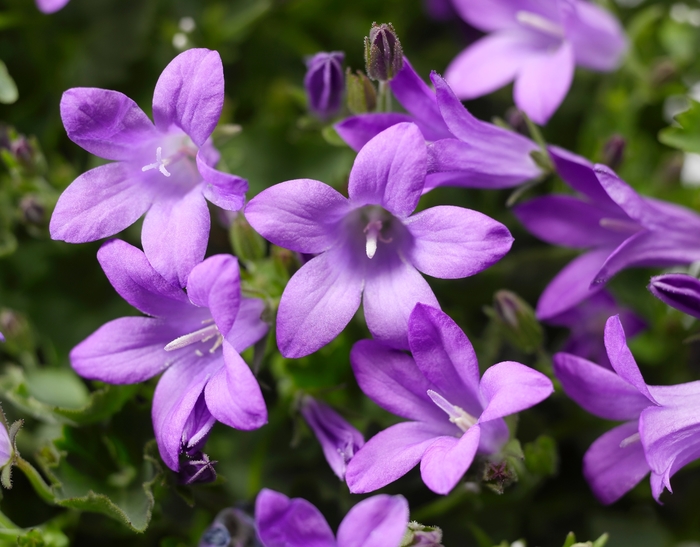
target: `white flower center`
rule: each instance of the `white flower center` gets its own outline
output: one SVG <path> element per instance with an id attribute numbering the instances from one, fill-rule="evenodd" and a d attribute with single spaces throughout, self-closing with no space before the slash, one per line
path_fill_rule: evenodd
<path id="1" fill-rule="evenodd" d="M 202 343 L 214 339 L 213 345 L 208 349 L 208 353 L 213 354 L 223 343 L 223 335 L 220 333 L 216 324 L 209 324 L 201 329 L 177 338 L 165 346 L 165 351 L 172 351 L 186 347 L 196 343 Z M 196 348 L 195 354 L 200 357 L 205 354 L 200 350 Z M 213 319 L 209 319 L 202 322 L 204 324 L 213 322 Z"/>
<path id="2" fill-rule="evenodd" d="M 464 432 L 477 423 L 478 419 L 469 414 L 463 409 L 450 403 L 450 402 L 441 395 L 432 390 L 428 390 L 427 393 L 431 400 L 442 410 L 449 416 L 449 421 L 456 425 Z"/>
<path id="3" fill-rule="evenodd" d="M 170 158 L 162 159 L 162 147 L 158 147 L 156 150 L 156 162 L 147 165 L 142 168 L 142 173 L 154 169 L 158 169 L 164 176 L 169 177 L 171 176 L 171 173 L 167 171 L 166 166 L 171 161 Z"/>
<path id="4" fill-rule="evenodd" d="M 565 36 L 563 28 L 559 25 L 548 19 L 538 14 L 527 11 L 518 11 L 516 14 L 516 18 L 519 23 L 523 25 L 539 31 L 545 34 L 561 39 Z"/>

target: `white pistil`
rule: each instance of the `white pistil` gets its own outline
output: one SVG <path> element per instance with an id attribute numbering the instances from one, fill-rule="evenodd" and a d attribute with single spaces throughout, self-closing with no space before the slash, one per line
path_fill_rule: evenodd
<path id="1" fill-rule="evenodd" d="M 174 340 L 165 346 L 165 351 L 171 351 L 183 348 L 195 343 L 208 341 L 216 336 L 221 337 L 217 326 L 213 324 L 191 333 L 182 336 Z M 214 350 L 220 346 L 222 342 L 217 339 L 212 349 Z M 211 349 L 210 352 L 214 353 Z"/>
<path id="2" fill-rule="evenodd" d="M 564 31 L 561 26 L 546 18 L 538 14 L 527 11 L 518 11 L 516 14 L 517 21 L 523 25 L 557 38 L 564 38 Z"/>
<path id="3" fill-rule="evenodd" d="M 640 435 L 638 432 L 624 439 L 620 442 L 620 448 L 624 448 L 638 441 L 640 441 Z"/>
<path id="4" fill-rule="evenodd" d="M 428 390 L 427 394 L 435 404 L 449 416 L 449 421 L 455 424 L 464 432 L 477 423 L 477 419 L 458 406 L 453 405 L 446 399 L 443 396 L 432 390 Z"/>
<path id="5" fill-rule="evenodd" d="M 366 234 L 366 253 L 368 258 L 372 259 L 376 252 L 377 248 L 377 242 L 380 232 L 382 228 L 382 222 L 378 220 L 373 220 L 375 221 L 370 221 L 364 229 L 364 233 Z"/>
<path id="6" fill-rule="evenodd" d="M 641 229 L 639 225 L 631 221 L 621 219 L 609 218 L 602 218 L 598 221 L 600 226 L 611 231 L 625 234 L 629 233 L 632 234 L 637 232 Z"/>
<path id="7" fill-rule="evenodd" d="M 171 173 L 167 171 L 166 166 L 170 161 L 166 158 L 164 161 L 162 158 L 162 147 L 158 147 L 156 151 L 156 162 L 147 165 L 142 168 L 142 173 L 154 169 L 158 169 L 164 176 L 169 177 L 171 176 Z"/>

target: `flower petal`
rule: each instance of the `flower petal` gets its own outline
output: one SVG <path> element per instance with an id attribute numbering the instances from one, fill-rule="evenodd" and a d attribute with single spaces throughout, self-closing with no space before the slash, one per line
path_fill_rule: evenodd
<path id="1" fill-rule="evenodd" d="M 223 209 L 230 211 L 237 211 L 243 207 L 248 186 L 247 180 L 232 174 L 222 172 L 215 169 L 213 165 L 208 165 L 206 155 L 198 151 L 196 158 L 197 167 L 200 174 L 206 183 L 203 192 L 205 198 L 214 204 Z"/>
<path id="2" fill-rule="evenodd" d="M 459 15 L 470 24 L 483 31 L 488 32 L 518 26 L 517 13 L 520 11 L 526 11 L 540 15 L 548 19 L 556 21 L 559 15 L 558 5 L 552 2 L 543 2 L 539 0 L 453 0 L 453 4 Z"/>
<path id="3" fill-rule="evenodd" d="M 242 298 L 233 327 L 225 337 L 228 343 L 239 353 L 240 353 L 261 339 L 269 331 L 269 324 L 262 320 L 261 316 L 265 308 L 265 304 L 262 300 L 255 298 Z"/>
<path id="4" fill-rule="evenodd" d="M 406 114 L 396 113 L 368 113 L 348 117 L 334 125 L 335 130 L 342 139 L 354 150 L 358 152 L 373 138 L 386 129 L 399 123 L 414 122 L 414 118 Z"/>
<path id="5" fill-rule="evenodd" d="M 338 530 L 338 547 L 399 547 L 408 525 L 409 513 L 408 501 L 402 496 L 377 495 L 363 500 L 351 509 L 341 523 Z"/>
<path id="6" fill-rule="evenodd" d="M 93 241 L 114 235 L 132 224 L 147 211 L 153 201 L 157 188 L 143 183 L 139 173 L 126 163 L 119 162 L 106 164 L 90 170 L 76 178 L 73 182 L 60 196 L 51 218 L 49 227 L 52 239 L 75 243 Z"/>
<path id="7" fill-rule="evenodd" d="M 594 166 L 587 159 L 555 146 L 549 146 L 548 151 L 554 163 L 557 172 L 565 182 L 575 190 L 586 196 L 598 206 L 610 211 L 613 216 L 618 217 L 626 216 L 624 212 L 612 201 L 603 187 L 594 170 Z"/>
<path id="8" fill-rule="evenodd" d="M 195 266 L 192 270 L 187 280 L 187 293 L 191 302 L 200 307 L 208 308 L 221 334 L 226 337 L 233 326 L 238 313 L 241 301 L 239 268 L 237 259 L 230 255 L 213 255 Z"/>
<path id="9" fill-rule="evenodd" d="M 453 489 L 471 465 L 479 445 L 480 433 L 480 425 L 473 425 L 459 439 L 449 436 L 438 437 L 427 449 L 423 455 L 420 468 L 423 481 L 429 489 L 438 494 L 446 495 Z"/>
<path id="10" fill-rule="evenodd" d="M 67 4 L 69 0 L 36 0 L 37 6 L 41 12 L 48 14 L 53 13 L 63 8 Z"/>
<path id="11" fill-rule="evenodd" d="M 9 436 L 8 431 L 3 421 L 0 418 L 0 467 L 4 467 L 9 461 L 13 453 L 14 449 L 10 440 Z"/>
<path id="12" fill-rule="evenodd" d="M 688 314 L 700 319 L 700 280 L 687 274 L 671 273 L 650 278 L 650 283 L 647 287 L 653 295 L 668 305 Z"/>
<path id="13" fill-rule="evenodd" d="M 524 410 L 534 406 L 550 396 L 554 390 L 552 383 L 545 375 L 531 368 L 516 362 L 502 362 L 492 366 L 487 369 L 481 379 L 480 388 L 486 406 L 478 421 L 483 422 L 504 417 Z"/>
<path id="14" fill-rule="evenodd" d="M 222 62 L 218 52 L 202 48 L 194 48 L 185 51 L 173 59 L 162 72 L 156 84 L 153 100 L 153 116 L 157 128 L 164 132 L 168 131 L 172 125 L 179 127 L 188 135 L 197 146 L 202 146 L 209 137 L 218 123 L 224 102 L 224 79 Z"/>
<path id="15" fill-rule="evenodd" d="M 574 49 L 577 64 L 590 69 L 602 71 L 611 71 L 617 68 L 626 49 L 627 43 L 624 32 L 618 20 L 608 11 L 593 3 L 579 1 L 570 5 L 573 9 L 564 11 L 564 24 L 567 40 L 571 42 Z"/>
<path id="16" fill-rule="evenodd" d="M 509 231 L 504 225 L 481 213 L 466 208 L 451 206 L 437 206 L 418 213 L 408 218 L 405 223 L 415 240 L 410 252 L 409 261 L 419 270 L 434 277 L 446 279 L 457 279 L 473 275 L 489 267 L 502 258 L 511 248 L 513 239 Z"/>
<path id="17" fill-rule="evenodd" d="M 347 199 L 331 187 L 319 181 L 307 179 L 297 179 L 280 183 L 265 190 L 251 200 L 245 208 L 245 217 L 255 230 L 274 244 L 298 252 L 312 254 L 320 253 L 327 250 L 337 242 L 339 235 L 339 224 L 350 209 Z"/>
<path id="18" fill-rule="evenodd" d="M 365 145 L 356 157 L 350 176 L 348 189 L 351 202 L 356 207 L 367 205 L 380 205 L 399 218 L 405 218 L 415 210 L 423 188 L 427 171 L 427 150 L 423 135 L 415 124 L 400 123 L 385 130 Z"/>

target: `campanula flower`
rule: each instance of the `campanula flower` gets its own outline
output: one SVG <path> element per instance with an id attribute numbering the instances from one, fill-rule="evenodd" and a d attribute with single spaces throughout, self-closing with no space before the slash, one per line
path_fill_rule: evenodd
<path id="1" fill-rule="evenodd" d="M 304 79 L 304 83 L 309 103 L 310 110 L 321 119 L 327 119 L 336 114 L 340 109 L 345 86 L 345 80 L 342 66 L 345 54 L 336 50 L 335 52 L 319 52 L 306 60 L 307 72 Z"/>
<path id="2" fill-rule="evenodd" d="M 412 356 L 388 347 L 375 340 L 363 340 L 355 344 L 351 352 L 351 363 L 358 383 L 366 395 L 384 409 L 410 420 L 392 426 L 370 439 L 349 462 L 346 477 L 351 493 L 371 492 L 398 479 L 420 462 L 421 475 L 425 484 L 436 493 L 445 494 L 452 490 L 470 466 L 476 454 L 496 454 L 509 438 L 508 428 L 502 418 L 529 408 L 547 398 L 553 391 L 552 383 L 546 376 L 524 365 L 514 362 L 503 362 L 489 367 L 480 380 L 478 362 L 470 341 L 453 320 L 443 312 L 433 307 L 417 304 L 411 315 L 408 326 L 408 340 Z"/>
<path id="3" fill-rule="evenodd" d="M 700 319 L 700 280 L 687 274 L 677 273 L 671 273 L 652 277 L 648 286 L 651 293 L 666 304 L 694 317 Z"/>
<path id="4" fill-rule="evenodd" d="M 266 408 L 256 378 L 239 353 L 262 338 L 268 327 L 260 318 L 264 306 L 262 300 L 241 298 L 238 263 L 235 257 L 228 255 L 215 255 L 198 264 L 189 275 L 186 293 L 176 284 L 157 273 L 140 250 L 120 240 L 112 240 L 105 243 L 98 252 L 98 260 L 115 290 L 129 303 L 149 317 L 124 317 L 107 323 L 73 349 L 70 355 L 72 367 L 83 377 L 115 384 L 127 384 L 140 382 L 163 372 L 154 394 L 152 414 L 154 429 L 161 456 L 168 467 L 178 472 L 180 454 L 193 456 L 202 446 L 216 420 L 231 427 L 247 430 L 259 428 L 267 422 Z"/>
<path id="5" fill-rule="evenodd" d="M 280 493 L 264 488 L 257 497 L 255 507 L 255 521 L 259 537 L 264 547 L 399 547 L 408 525 L 409 509 L 406 499 L 402 496 L 377 495 L 363 500 L 353 507 L 341 522 L 336 536 L 319 510 L 306 500 L 299 498 L 291 499 Z"/>
<path id="6" fill-rule="evenodd" d="M 205 49 L 190 49 L 180 54 L 165 68 L 155 87 L 153 102 L 154 125 L 135 102 L 119 92 L 94 88 L 74 88 L 65 92 L 61 101 L 61 116 L 69 138 L 86 150 L 102 158 L 115 161 L 95 168 L 78 177 L 63 193 L 58 201 L 50 223 L 51 237 L 73 243 L 92 241 L 113 235 L 129 226 L 145 213 L 142 234 L 143 247 L 153 268 L 167 279 L 184 287 L 189 273 L 204 257 L 209 236 L 210 220 L 207 200 L 224 209 L 235 210 L 242 208 L 247 184 L 246 180 L 215 170 L 220 155 L 212 144 L 211 135 L 219 119 L 224 101 L 223 66 L 218 53 Z"/>
<path id="7" fill-rule="evenodd" d="M 427 151 L 424 139 L 415 124 L 401 123 L 386 130 L 370 141 L 357 156 L 349 178 L 349 199 L 322 182 L 306 179 L 283 182 L 264 191 L 250 201 L 245 210 L 246 219 L 264 237 L 275 244 L 297 252 L 317 255 L 301 267 L 290 280 L 280 300 L 277 318 L 277 343 L 284 357 L 299 357 L 310 354 L 334 339 L 354 316 L 364 295 L 364 312 L 368 328 L 374 336 L 398 347 L 407 347 L 406 327 L 409 314 L 417 302 L 438 306 L 435 296 L 420 272 L 439 278 L 454 279 L 476 274 L 502 258 L 514 241 L 505 226 L 480 213 L 455 206 L 438 206 L 413 214 L 423 190 L 427 166 Z"/>
<path id="8" fill-rule="evenodd" d="M 39 10 L 44 13 L 53 13 L 63 8 L 67 4 L 69 0 L 36 0 L 36 3 Z"/>

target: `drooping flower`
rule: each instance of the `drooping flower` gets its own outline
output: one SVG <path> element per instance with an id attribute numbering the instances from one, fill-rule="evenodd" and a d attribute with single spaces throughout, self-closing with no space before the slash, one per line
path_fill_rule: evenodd
<path id="1" fill-rule="evenodd" d="M 321 445 L 326 459 L 331 468 L 340 480 L 344 480 L 347 464 L 356 452 L 364 443 L 364 438 L 360 432 L 350 424 L 329 406 L 306 395 L 301 405 L 301 413 L 307 423 L 312 430 Z"/>
<path id="2" fill-rule="evenodd" d="M 153 101 L 154 125 L 135 102 L 119 92 L 94 88 L 74 88 L 65 92 L 61 101 L 61 116 L 69 138 L 89 152 L 114 162 L 93 169 L 78 177 L 61 195 L 49 224 L 52 238 L 74 243 L 92 241 L 113 235 L 126 228 L 146 213 L 142 231 L 143 248 L 151 264 L 163 277 L 184 287 L 189 273 L 204 257 L 208 240 L 210 221 L 207 200 L 224 209 L 235 210 L 242 208 L 247 184 L 245 179 L 213 169 L 220 157 L 211 140 L 211 135 L 219 119 L 224 100 L 223 66 L 218 53 L 205 49 L 190 49 L 180 54 L 165 68 L 156 85 Z"/>
<path id="3" fill-rule="evenodd" d="M 651 471 L 650 479 L 653 496 L 658 501 L 665 487 L 671 492 L 670 477 L 686 464 L 700 457 L 700 381 L 670 386 L 650 386 L 646 384 L 626 343 L 624 330 L 618 316 L 609 317 L 605 330 L 605 346 L 614 372 L 575 355 L 559 353 L 554 356 L 554 370 L 567 395 L 587 411 L 602 418 L 624 422 L 603 435 L 594 442 L 584 456 L 584 474 L 595 495 L 602 503 L 613 503 L 636 485 Z"/>
<path id="4" fill-rule="evenodd" d="M 261 300 L 241 297 L 238 264 L 235 256 L 217 255 L 208 258 L 193 269 L 188 278 L 187 293 L 155 271 L 141 251 L 122 241 L 112 240 L 105 243 L 98 253 L 98 260 L 115 290 L 129 303 L 149 317 L 124 317 L 107 323 L 73 349 L 70 355 L 72 367 L 83 377 L 115 384 L 126 384 L 140 382 L 163 372 L 154 393 L 152 419 L 161 457 L 172 470 L 179 471 L 179 454 L 193 455 L 200 450 L 216 420 L 243 431 L 258 428 L 267 422 L 266 406 L 254 375 L 239 353 L 260 339 L 267 332 L 267 325 L 259 318 L 264 306 Z"/>
<path id="5" fill-rule="evenodd" d="M 588 250 L 568 264 L 549 284 L 539 299 L 536 312 L 539 319 L 548 320 L 570 309 L 602 289 L 605 283 L 618 272 L 629 267 L 664 267 L 689 264 L 700 259 L 700 215 L 678 205 L 640 196 L 605 165 L 593 165 L 585 159 L 555 147 L 550 147 L 550 154 L 560 175 L 580 196 L 551 195 L 530 200 L 514 208 L 515 215 L 531 233 L 550 244 Z"/>
<path id="6" fill-rule="evenodd" d="M 67 4 L 69 0 L 36 0 L 37 7 L 41 12 L 49 14 L 60 10 Z"/>
<path id="7" fill-rule="evenodd" d="M 333 52 L 319 52 L 306 60 L 307 72 L 304 79 L 304 83 L 309 103 L 310 110 L 321 119 L 327 119 L 336 114 L 340 109 L 345 86 L 345 80 L 342 66 L 345 54 L 339 51 Z"/>
<path id="8" fill-rule="evenodd" d="M 365 319 L 372 335 L 398 347 L 407 347 L 406 327 L 409 314 L 417 302 L 438 306 L 435 296 L 419 271 L 438 278 L 453 279 L 474 275 L 496 262 L 511 248 L 512 237 L 503 225 L 478 212 L 451 206 L 433 207 L 412 216 L 422 192 L 426 174 L 427 154 L 425 141 L 415 124 L 402 123 L 387 129 L 367 144 L 359 153 L 350 174 L 348 199 L 326 184 L 315 180 L 301 179 L 283 182 L 264 191 L 250 201 L 245 210 L 246 218 L 259 233 L 275 244 L 302 253 L 317 254 L 291 277 L 281 298 L 277 318 L 277 343 L 285 357 L 299 357 L 310 354 L 334 339 L 349 322 L 359 307 L 363 293 Z"/>
<path id="9" fill-rule="evenodd" d="M 358 383 L 367 396 L 386 410 L 410 420 L 390 427 L 372 438 L 358 451 L 348 465 L 346 479 L 352 493 L 371 492 L 398 479 L 420 462 L 421 476 L 427 487 L 439 494 L 447 494 L 459 481 L 470 466 L 476 454 L 496 454 L 509 438 L 508 429 L 502 418 L 529 408 L 547 398 L 554 391 L 551 381 L 542 374 L 517 362 L 504 362 L 491 366 L 480 380 L 478 363 L 470 341 L 453 320 L 436 308 L 418 304 L 412 312 L 408 327 L 408 338 L 412 357 L 373 340 L 364 340 L 356 343 L 351 352 L 351 363 Z"/>
<path id="10" fill-rule="evenodd" d="M 651 278 L 648 288 L 653 295 L 668 305 L 694 317 L 700 319 L 700 280 L 688 274 L 676 273 L 670 273 L 657 276 Z"/>
<path id="11" fill-rule="evenodd" d="M 471 25 L 489 34 L 468 47 L 453 60 L 446 71 L 446 78 L 460 99 L 471 99 L 487 94 L 514 80 L 514 103 L 538 124 L 545 124 L 564 99 L 571 84 L 576 65 L 598 71 L 612 71 L 619 65 L 626 46 L 625 35 L 619 23 L 612 14 L 591 2 L 584 0 L 454 0 L 454 6 L 459 15 Z"/>
<path id="12" fill-rule="evenodd" d="M 304 499 L 298 498 L 291 499 L 280 493 L 267 489 L 262 489 L 256 500 L 255 519 L 258 535 L 264 547 L 399 547 L 408 525 L 409 510 L 407 500 L 402 496 L 377 495 L 363 500 L 351 509 L 340 524 L 336 538 L 325 519 L 316 507 Z"/>

